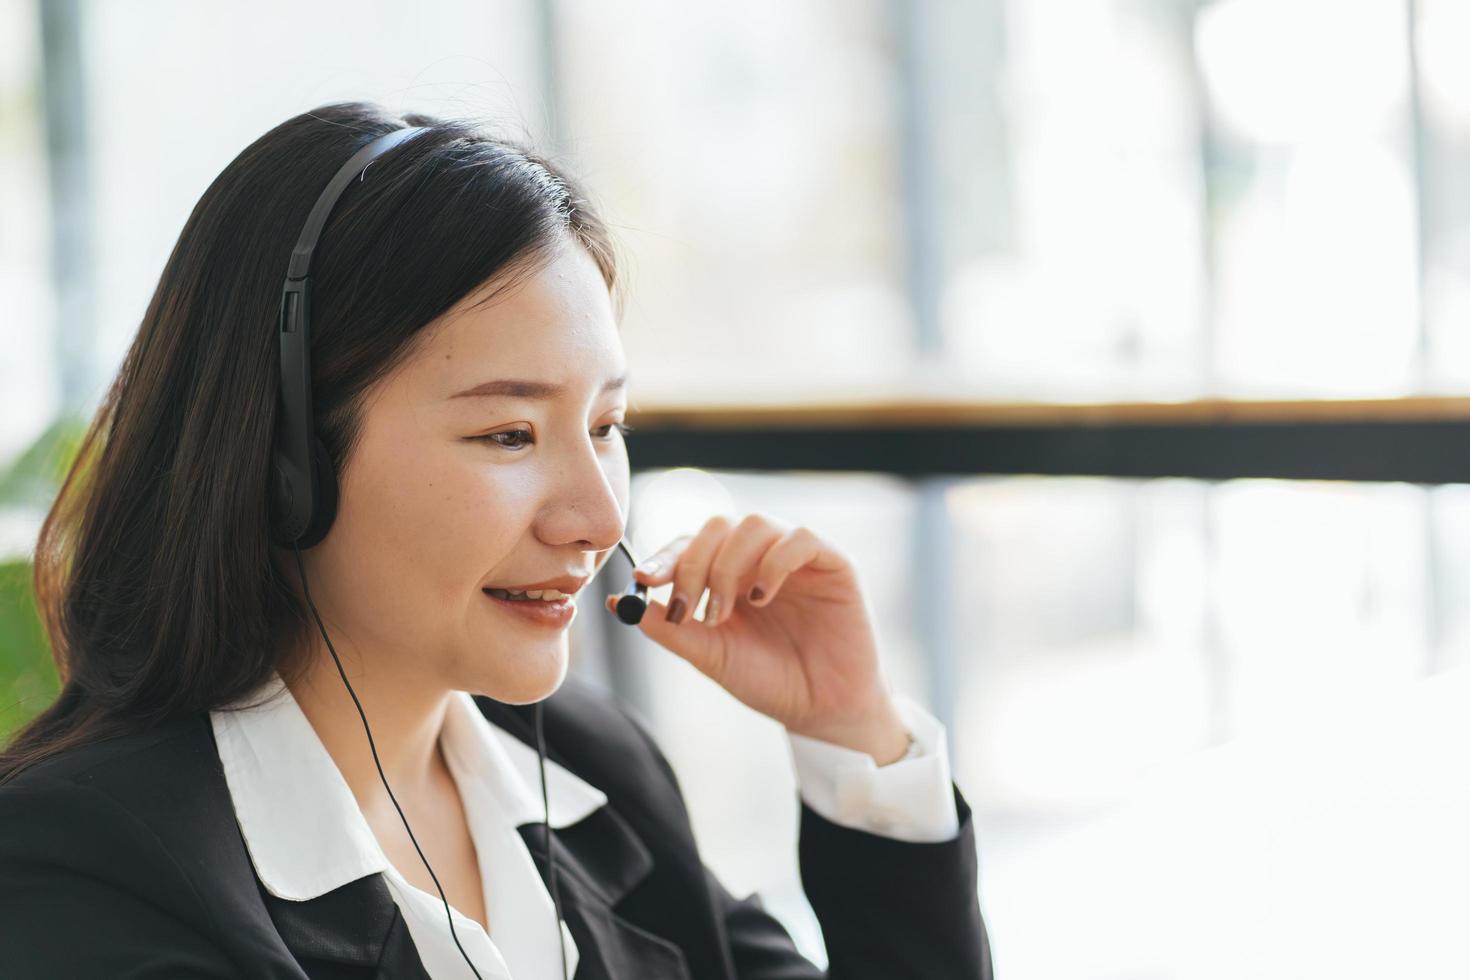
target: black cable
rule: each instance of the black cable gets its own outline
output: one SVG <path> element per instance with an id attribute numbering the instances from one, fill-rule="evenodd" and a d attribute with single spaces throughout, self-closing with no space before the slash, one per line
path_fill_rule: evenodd
<path id="1" fill-rule="evenodd" d="M 547 855 L 547 875 L 556 912 L 557 920 L 556 940 L 561 953 L 564 979 L 569 977 L 565 945 L 561 931 L 561 914 L 555 872 L 555 854 L 550 842 L 549 805 L 545 764 L 546 758 L 542 728 L 542 702 L 538 701 L 534 706 L 534 715 L 536 736 L 540 760 L 540 775 L 543 799 L 543 804 L 546 820 L 543 824 L 543 840 Z"/>
<path id="2" fill-rule="evenodd" d="M 453 940 L 478 980 L 483 980 L 460 943 L 455 930 L 451 910 L 438 879 L 423 853 L 383 772 L 364 711 L 343 669 L 339 658 L 322 623 L 321 618 L 310 596 L 305 570 L 299 547 L 293 542 L 293 550 L 295 554 L 304 595 L 341 676 L 356 706 L 363 723 L 380 777 L 420 857 L 434 882 L 444 904 Z M 558 939 L 560 945 L 560 920 L 558 920 Z M 543 768 L 543 795 L 544 791 L 544 772 Z M 539 722 L 539 702 L 537 716 Z"/>

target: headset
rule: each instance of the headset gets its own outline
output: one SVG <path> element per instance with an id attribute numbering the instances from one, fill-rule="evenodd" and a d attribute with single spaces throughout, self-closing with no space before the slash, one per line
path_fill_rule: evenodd
<path id="1" fill-rule="evenodd" d="M 363 708 L 352 688 L 309 593 L 301 549 L 312 547 L 325 536 L 335 518 L 339 488 L 328 453 L 314 431 L 310 370 L 310 342 L 311 260 L 324 226 L 339 198 L 353 181 L 362 182 L 372 161 L 427 127 L 406 127 L 372 139 L 345 162 L 321 193 L 308 217 L 290 259 L 279 311 L 278 328 L 281 384 L 278 421 L 272 446 L 271 533 L 276 544 L 293 548 L 304 596 L 361 718 L 380 777 L 443 901 L 454 941 L 477 978 L 481 977 L 458 941 L 449 905 L 438 880 L 423 853 L 383 773 Z M 557 942 L 561 952 L 564 979 L 569 980 L 561 924 L 562 918 L 550 832 L 541 701 L 534 704 L 534 720 L 544 812 L 544 846 L 547 853 L 547 878 L 557 917 Z M 616 602 L 616 617 L 628 626 L 639 623 L 647 607 L 647 587 L 633 579 Z M 617 544 L 632 565 L 638 564 L 622 539 Z"/>

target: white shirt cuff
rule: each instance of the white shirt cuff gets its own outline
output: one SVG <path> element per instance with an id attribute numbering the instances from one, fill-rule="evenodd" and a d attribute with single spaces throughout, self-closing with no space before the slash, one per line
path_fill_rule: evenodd
<path id="1" fill-rule="evenodd" d="M 801 799 L 820 815 L 837 824 L 909 842 L 935 842 L 953 839 L 958 834 L 958 817 L 952 789 L 952 776 L 943 724 L 914 699 L 901 693 L 893 694 L 898 713 L 914 737 L 918 753 L 881 767 L 870 754 L 807 736 L 787 732 Z"/>

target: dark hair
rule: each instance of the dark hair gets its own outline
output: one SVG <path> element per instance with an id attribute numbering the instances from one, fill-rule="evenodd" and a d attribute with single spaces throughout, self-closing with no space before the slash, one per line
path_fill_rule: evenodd
<path id="1" fill-rule="evenodd" d="M 290 682 L 302 675 L 311 618 L 277 563 L 268 525 L 271 446 L 280 398 L 276 319 L 288 261 L 311 206 L 341 164 L 372 139 L 407 125 L 429 127 L 381 157 L 344 193 L 326 225 L 314 257 L 311 362 L 315 426 L 339 475 L 355 446 L 364 394 L 418 348 L 428 325 L 464 297 L 488 284 L 486 302 L 539 268 L 565 243 L 580 244 L 593 256 L 620 312 L 613 241 L 576 182 L 525 141 L 492 136 L 481 121 L 392 114 L 374 103 L 345 101 L 299 114 L 262 135 L 228 164 L 201 196 L 179 236 L 120 370 L 108 388 L 39 533 L 34 562 L 34 591 L 61 684 L 58 698 L 17 731 L 0 754 L 0 783 L 64 749 L 149 728 L 182 715 L 210 710 L 252 695 L 276 669 Z"/>

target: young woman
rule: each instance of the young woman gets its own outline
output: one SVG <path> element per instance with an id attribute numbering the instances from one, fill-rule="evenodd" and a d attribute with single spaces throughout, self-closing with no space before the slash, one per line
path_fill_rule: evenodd
<path id="1" fill-rule="evenodd" d="M 208 188 L 183 229 L 139 330 L 39 536 L 35 585 L 63 685 L 60 695 L 0 752 L 0 976 L 26 977 L 440 977 L 785 980 L 796 978 L 990 977 L 970 809 L 951 779 L 942 726 L 912 699 L 890 690 L 852 562 L 817 534 L 766 515 L 715 518 L 650 555 L 634 574 L 647 587 L 673 583 L 670 603 L 651 602 L 637 627 L 788 731 L 801 795 L 801 880 L 823 929 L 831 972 L 816 969 L 754 895 L 736 900 L 701 862 L 675 775 L 639 717 L 612 696 L 567 674 L 569 621 L 598 611 L 580 591 L 623 540 L 630 482 L 624 426 L 630 376 L 616 327 L 621 298 L 610 236 L 572 179 L 533 151 L 471 125 L 346 102 L 287 120 L 245 149 Z M 276 451 L 307 420 L 320 440 L 316 520 L 281 537 L 284 480 L 303 478 Z M 310 265 L 308 364 L 294 376 L 282 283 Z M 292 254 L 336 174 L 346 174 L 309 255 Z M 708 589 L 705 618 L 688 616 Z"/>

